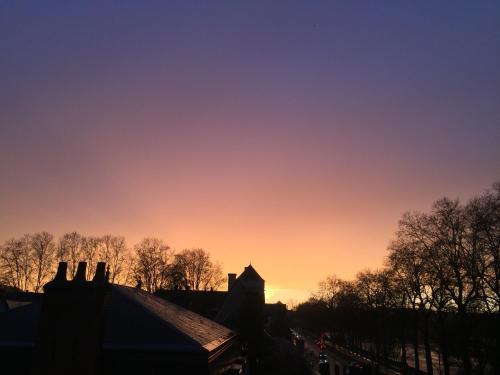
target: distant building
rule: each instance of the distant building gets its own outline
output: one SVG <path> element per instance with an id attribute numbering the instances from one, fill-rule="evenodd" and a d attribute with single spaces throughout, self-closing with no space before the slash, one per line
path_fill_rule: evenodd
<path id="1" fill-rule="evenodd" d="M 106 283 L 104 263 L 98 264 L 96 274 L 92 281 L 85 280 L 86 264 L 81 262 L 74 280 L 66 280 L 66 263 L 60 263 L 56 277 L 45 285 L 43 297 L 12 309 L 6 307 L 0 314 L 0 360 L 2 371 L 8 374 L 155 374 L 159 373 L 178 374 L 224 374 L 235 365 L 239 355 L 239 347 L 236 334 L 224 326 L 177 305 L 138 289 Z"/>
<path id="2" fill-rule="evenodd" d="M 279 302 L 275 304 L 265 304 L 265 281 L 258 273 L 252 265 L 248 265 L 238 277 L 233 273 L 228 273 L 228 291 L 158 290 L 156 295 L 217 322 L 238 332 L 243 340 L 250 334 L 261 334 L 265 328 L 284 335 L 288 334 L 288 328 L 283 328 L 287 306 Z"/>
<path id="3" fill-rule="evenodd" d="M 206 317 L 214 320 L 228 327 L 236 328 L 238 319 L 239 310 L 245 298 L 252 296 L 255 298 L 257 304 L 263 308 L 265 301 L 265 282 L 253 267 L 249 264 L 238 278 L 234 273 L 228 274 L 228 291 L 167 290 L 163 289 L 156 292 L 156 295 Z"/>

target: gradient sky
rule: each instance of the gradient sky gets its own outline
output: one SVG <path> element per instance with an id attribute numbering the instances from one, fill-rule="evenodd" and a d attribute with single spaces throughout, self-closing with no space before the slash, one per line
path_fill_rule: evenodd
<path id="1" fill-rule="evenodd" d="M 73 229 L 85 234 L 123 234 L 131 245 L 145 236 L 159 236 L 174 248 L 203 247 L 222 263 L 226 272 L 240 272 L 250 261 L 266 280 L 269 300 L 303 299 L 329 273 L 349 279 L 366 267 L 380 267 L 402 212 L 409 210 L 429 210 L 433 201 L 445 195 L 467 199 L 500 179 L 500 1 L 415 2 L 411 1 L 342 2 L 312 1 L 163 1 L 69 2 L 0 0 L 0 240 L 45 229 L 58 236 Z"/>

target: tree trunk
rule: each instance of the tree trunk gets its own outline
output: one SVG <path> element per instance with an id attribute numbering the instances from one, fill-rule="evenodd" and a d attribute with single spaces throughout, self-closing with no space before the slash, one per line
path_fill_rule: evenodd
<path id="1" fill-rule="evenodd" d="M 426 362 L 427 374 L 429 375 L 433 375 L 433 369 L 432 356 L 430 344 L 429 331 L 429 314 L 425 311 L 423 312 L 424 316 L 423 326 L 424 344 L 425 348 Z"/>
<path id="2" fill-rule="evenodd" d="M 446 329 L 446 324 L 445 317 L 443 312 L 438 312 L 438 319 L 440 339 L 441 354 L 442 358 L 444 371 L 444 375 L 450 375 L 449 361 L 448 356 L 447 338 Z"/>
<path id="3" fill-rule="evenodd" d="M 408 360 L 406 350 L 406 315 L 408 311 L 405 309 L 401 309 L 400 312 L 400 330 L 401 338 L 400 336 L 401 350 L 401 361 L 403 372 L 405 375 L 408 371 Z"/>
<path id="4" fill-rule="evenodd" d="M 494 344 L 495 353 L 500 353 L 500 312 L 497 312 L 494 322 L 495 329 L 494 338 Z M 494 353 L 492 360 L 492 364 L 494 371 L 495 374 L 500 374 L 500 355 L 496 354 L 496 356 Z"/>
<path id="5" fill-rule="evenodd" d="M 407 361 L 406 340 L 406 310 L 402 309 L 404 310 L 401 310 L 401 339 L 400 337 L 401 343 L 402 357 L 401 359 L 404 373 L 406 373 L 407 369 Z"/>
<path id="6" fill-rule="evenodd" d="M 387 313 L 384 309 L 381 315 L 381 327 L 382 333 L 381 337 L 382 341 L 382 345 L 383 359 L 386 364 L 388 360 L 387 335 L 387 329 L 385 323 L 387 316 L 386 317 Z"/>
<path id="7" fill-rule="evenodd" d="M 374 322 L 373 327 L 374 325 L 374 330 L 373 332 L 375 336 L 375 361 L 380 364 L 380 358 L 381 360 L 380 353 L 380 324 L 379 313 L 377 309 L 374 309 Z"/>
<path id="8" fill-rule="evenodd" d="M 465 375 L 471 375 L 471 363 L 469 353 L 469 338 L 470 336 L 467 315 L 464 311 L 459 308 L 459 313 L 462 331 L 460 336 L 461 336 L 460 344 L 461 348 L 460 349 L 463 369 Z"/>
<path id="9" fill-rule="evenodd" d="M 380 340 L 380 331 L 378 327 L 376 329 L 375 345 L 376 357 L 376 362 L 379 363 L 380 363 L 381 359 Z"/>
<path id="10" fill-rule="evenodd" d="M 417 373 L 420 371 L 419 352 L 419 320 L 418 311 L 414 309 L 413 312 L 413 318 L 414 332 L 413 339 L 414 355 L 414 359 L 415 369 Z"/>

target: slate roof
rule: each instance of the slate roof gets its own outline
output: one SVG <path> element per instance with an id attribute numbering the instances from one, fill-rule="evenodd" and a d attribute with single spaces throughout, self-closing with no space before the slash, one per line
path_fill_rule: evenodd
<path id="1" fill-rule="evenodd" d="M 165 300 L 138 289 L 117 285 L 111 285 L 111 290 L 107 316 L 106 330 L 103 343 L 105 347 L 167 350 L 212 351 L 235 336 L 231 330 L 215 322 Z"/>
<path id="2" fill-rule="evenodd" d="M 104 349 L 129 350 L 147 350 L 181 352 L 210 352 L 215 351 L 236 336 L 233 332 L 227 328 L 195 313 L 141 290 L 120 285 L 110 284 L 105 303 L 105 330 L 102 343 Z M 33 303 L 0 313 L 0 346 L 17 347 L 33 347 L 37 333 L 41 304 L 36 299 Z"/>
<path id="3" fill-rule="evenodd" d="M 2 285 L 0 288 L 3 293 L 2 301 L 7 309 L 3 313 L 0 309 L 0 346 L 29 347 L 34 346 L 34 342 L 37 329 L 40 310 L 40 303 L 42 294 L 38 293 L 27 293 L 11 287 L 6 287 Z"/>
<path id="4" fill-rule="evenodd" d="M 36 335 L 41 307 L 39 302 L 36 302 L 0 313 L 0 347 L 4 346 L 15 347 L 33 347 L 34 345 Z"/>

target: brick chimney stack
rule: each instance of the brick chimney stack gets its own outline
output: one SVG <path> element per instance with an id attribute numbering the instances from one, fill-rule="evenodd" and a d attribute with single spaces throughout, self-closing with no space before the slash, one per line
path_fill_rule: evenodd
<path id="1" fill-rule="evenodd" d="M 228 273 L 228 291 L 231 291 L 236 281 L 236 274 L 234 273 Z"/>
<path id="2" fill-rule="evenodd" d="M 104 321 L 104 301 L 108 285 L 105 278 L 105 263 L 98 262 L 95 275 L 92 281 L 86 281 L 87 262 L 80 262 L 73 280 L 68 281 L 66 276 L 67 266 L 66 262 L 60 262 L 55 278 L 45 285 L 39 326 L 35 352 L 36 358 L 32 373 L 38 375 L 58 375 L 69 374 L 84 375 L 97 374 L 99 370 L 99 360 Z"/>

